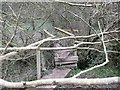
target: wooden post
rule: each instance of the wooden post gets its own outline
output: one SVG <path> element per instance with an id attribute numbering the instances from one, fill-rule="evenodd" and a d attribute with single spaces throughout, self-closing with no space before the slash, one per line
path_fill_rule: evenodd
<path id="1" fill-rule="evenodd" d="M 74 56 L 77 56 L 77 48 L 74 52 Z"/>
<path id="2" fill-rule="evenodd" d="M 38 80 L 41 79 L 41 51 L 39 50 L 36 51 L 37 57 L 37 78 Z"/>
<path id="3" fill-rule="evenodd" d="M 43 53 L 45 51 L 41 51 L 41 64 L 42 66 L 41 67 L 43 71 L 46 70 L 45 63 L 45 59 Z M 43 31 L 42 33 L 44 34 L 40 37 L 44 39 L 47 38 L 46 33 Z"/>
<path id="4" fill-rule="evenodd" d="M 3 36 L 2 38 L 3 30 L 3 26 L 1 21 L 0 24 L 0 47 L 2 47 L 2 42 Z M 2 78 L 2 61 L 0 61 L 0 78 Z M 2 1 L 0 4 L 0 9 L 2 12 Z M 0 17 L 2 17 L 2 14 L 0 12 Z M 2 86 L 0 86 L 0 90 L 2 89 Z M 0 54 L 2 53 L 1 51 Z"/>
<path id="5" fill-rule="evenodd" d="M 75 49 L 74 52 L 74 56 L 77 56 L 77 49 Z M 74 45 L 76 45 L 75 43 Z"/>
<path id="6" fill-rule="evenodd" d="M 77 49 L 75 49 L 74 54 L 74 56 L 77 56 Z M 77 63 L 76 62 L 75 67 L 77 67 Z M 77 60 L 78 60 L 78 59 L 77 58 Z"/>
<path id="7" fill-rule="evenodd" d="M 46 63 L 45 60 L 43 53 L 43 51 L 41 51 L 41 58 L 42 70 L 46 70 L 45 63 Z"/>

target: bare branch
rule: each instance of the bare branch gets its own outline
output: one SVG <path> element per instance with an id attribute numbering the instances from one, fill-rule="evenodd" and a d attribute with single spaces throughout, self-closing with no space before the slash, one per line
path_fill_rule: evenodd
<path id="1" fill-rule="evenodd" d="M 46 30 L 44 29 L 43 31 L 51 37 L 56 37 L 54 35 L 50 33 Z"/>
<path id="2" fill-rule="evenodd" d="M 64 30 L 57 27 L 53 27 L 56 29 L 54 30 L 58 30 L 63 33 L 70 36 L 74 36 L 75 35 L 71 33 Z"/>
<path id="3" fill-rule="evenodd" d="M 91 4 L 86 4 L 74 3 L 64 2 L 62 2 L 71 6 L 75 6 L 86 7 L 93 7 L 93 5 Z"/>
<path id="4" fill-rule="evenodd" d="M 44 39 L 34 43 L 27 46 L 25 47 L 30 47 L 38 45 L 39 47 L 38 43 L 39 44 L 49 41 L 56 41 L 66 39 L 74 39 L 79 38 L 83 39 L 90 38 L 96 36 L 96 34 L 90 34 L 92 35 L 84 36 L 70 36 L 59 38 L 47 37 L 49 38 Z M 103 32 L 104 36 L 105 35 L 112 33 L 116 33 L 120 32 L 120 31 L 111 31 L 107 32 Z M 101 33 L 98 33 L 98 35 L 101 35 Z M 6 50 L 1 48 L 0 48 L 2 50 Z M 15 46 L 15 48 L 16 48 L 16 47 Z"/>
<path id="5" fill-rule="evenodd" d="M 101 44 L 101 42 L 87 42 L 75 41 L 76 43 L 80 43 L 81 42 L 83 44 L 89 44 L 94 45 Z M 108 43 L 113 41 L 117 41 L 120 40 L 120 39 L 115 39 L 117 38 L 109 40 L 104 41 L 104 43 Z"/>
<path id="6" fill-rule="evenodd" d="M 97 32 L 93 26 L 92 28 L 91 24 L 90 26 L 88 22 L 83 19 L 83 18 L 76 14 L 70 11 L 67 11 L 76 17 L 78 17 L 80 19 L 87 25 L 92 29 L 99 38 L 100 40 L 100 37 L 97 33 Z"/>
<path id="7" fill-rule="evenodd" d="M 99 50 L 99 49 L 87 47 L 79 47 L 76 49 L 85 50 L 91 50 L 96 51 L 102 53 L 104 53 L 104 51 Z M 107 50 L 107 53 L 120 53 L 120 52 L 116 51 Z"/>
<path id="8" fill-rule="evenodd" d="M 52 40 L 50 39 L 54 37 L 48 37 L 48 38 L 41 40 L 37 42 L 31 44 L 26 47 L 30 47 L 35 46 L 41 43 L 43 43 L 47 41 Z"/>
<path id="9" fill-rule="evenodd" d="M 17 52 L 12 52 L 8 53 L 4 55 L 0 56 L 0 61 L 6 59 L 7 59 L 12 56 L 17 54 Z"/>
<path id="10" fill-rule="evenodd" d="M 95 66 L 83 71 L 82 71 L 79 73 L 73 76 L 72 78 L 76 78 L 77 77 L 83 73 L 90 71 L 94 69 L 105 65 L 109 62 L 108 58 L 108 54 L 106 48 L 104 41 L 104 38 L 102 30 L 100 24 L 100 22 L 98 22 L 98 24 L 100 31 L 102 35 L 102 39 L 101 39 L 103 46 L 106 59 L 106 61 L 99 65 L 95 65 Z"/>
<path id="11" fill-rule="evenodd" d="M 68 78 L 60 79 L 62 78 L 54 79 L 44 79 L 32 81 L 24 82 L 26 81 L 20 82 L 9 82 L 2 79 L 0 79 L 0 86 L 3 86 L 9 88 L 20 88 L 31 87 L 35 87 L 45 85 L 64 85 L 68 84 L 66 85 L 70 84 L 85 85 L 97 85 L 95 84 L 99 85 L 116 83 L 120 83 L 120 77 L 110 77 L 108 78 L 99 78 L 85 79 L 80 79 L 72 78 Z"/>
<path id="12" fill-rule="evenodd" d="M 54 39 L 53 37 L 49 37 L 45 39 L 39 41 L 29 45 L 25 47 L 10 47 L 6 49 L 10 51 L 15 50 L 19 50 L 17 51 L 22 50 L 32 50 L 36 49 L 43 50 L 58 50 L 56 49 L 61 50 L 70 49 L 74 49 L 81 45 L 86 44 L 94 44 L 92 45 L 97 44 L 101 44 L 101 42 L 77 42 L 78 44 L 73 46 L 65 47 L 51 47 L 49 48 L 45 47 L 41 47 L 39 46 L 45 42 L 50 41 L 54 41 L 63 39 L 68 38 L 74 38 L 74 37 L 78 38 L 80 36 L 76 37 L 78 36 L 74 36 L 70 37 L 72 36 L 68 37 L 56 38 Z M 111 41 L 114 41 L 116 39 L 114 39 L 110 40 L 104 41 L 104 43 L 107 43 Z M 0 48 L 0 52 L 1 51 L 5 50 L 5 48 Z M 35 46 L 38 45 L 37 47 Z M 87 36 L 86 35 L 86 37 L 87 37 Z M 81 36 L 81 38 L 82 38 L 82 37 Z M 53 38 L 53 39 L 52 40 L 52 38 Z M 77 47 L 77 45 L 78 45 L 78 46 Z"/>
<path id="13" fill-rule="evenodd" d="M 96 34 L 90 34 L 92 35 L 84 36 L 70 36 L 58 38 L 52 39 L 49 41 L 56 41 L 54 40 L 58 41 L 57 40 L 70 39 L 79 39 L 77 38 L 81 39 L 85 39 L 90 38 L 97 36 Z M 120 32 L 120 31 L 111 31 L 107 32 L 103 32 L 104 36 L 105 35 L 112 33 L 116 33 Z M 98 33 L 99 37 L 101 34 L 102 33 Z"/>
<path id="14" fill-rule="evenodd" d="M 100 27 L 100 22 L 98 20 L 98 24 L 101 34 L 102 32 L 102 40 L 101 38 L 103 46 L 105 54 L 106 60 L 106 62 L 109 62 L 108 58 L 108 54 L 106 48 L 106 46 L 104 42 L 104 37 L 101 26 Z"/>
<path id="15" fill-rule="evenodd" d="M 3 55 L 6 51 L 9 45 L 13 40 L 15 36 L 17 31 L 18 23 L 20 15 L 20 14 L 19 12 L 18 16 L 14 13 L 13 9 L 9 6 L 9 7 L 12 11 L 16 18 L 16 24 L 14 32 L 12 36 L 7 44 L 3 53 L 2 53 Z"/>
<path id="16" fill-rule="evenodd" d="M 15 17 L 17 17 L 17 16 L 11 6 L 8 5 L 8 6 L 12 12 Z"/>

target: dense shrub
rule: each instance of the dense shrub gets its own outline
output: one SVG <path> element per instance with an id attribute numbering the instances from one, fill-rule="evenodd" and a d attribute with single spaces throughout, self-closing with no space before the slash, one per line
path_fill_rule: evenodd
<path id="1" fill-rule="evenodd" d="M 110 61 L 110 65 L 112 65 L 119 68 L 120 66 L 120 53 L 110 53 L 109 56 Z M 113 50 L 111 51 L 115 51 L 120 52 L 120 43 L 116 43 L 115 41 L 115 43 L 110 46 L 110 48 Z"/>

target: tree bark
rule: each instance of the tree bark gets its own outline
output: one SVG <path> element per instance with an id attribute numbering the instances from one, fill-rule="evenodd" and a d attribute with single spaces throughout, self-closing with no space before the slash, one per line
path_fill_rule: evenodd
<path id="1" fill-rule="evenodd" d="M 3 86 L 9 88 L 20 88 L 31 87 L 35 87 L 43 85 L 66 85 L 70 84 L 83 85 L 97 85 L 95 84 L 99 85 L 108 84 L 116 83 L 120 83 L 120 77 L 111 77 L 107 78 L 99 78 L 85 79 L 70 78 L 56 79 L 44 79 L 38 80 L 27 82 L 9 82 L 2 79 L 0 79 L 0 86 Z"/>
<path id="2" fill-rule="evenodd" d="M 3 30 L 2 26 L 2 22 L 0 22 L 0 47 L 2 47 L 2 28 Z M 0 78 L 2 78 L 2 61 L 0 61 Z M 0 3 L 0 10 L 2 10 L 2 3 Z M 0 17 L 2 17 L 2 16 L 0 12 Z M 0 85 L 0 90 L 3 88 L 1 87 Z M 0 54 L 2 53 L 1 51 Z"/>

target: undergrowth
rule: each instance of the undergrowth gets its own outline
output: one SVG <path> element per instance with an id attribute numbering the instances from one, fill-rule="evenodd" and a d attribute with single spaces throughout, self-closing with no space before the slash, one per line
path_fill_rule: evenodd
<path id="1" fill-rule="evenodd" d="M 95 77 L 100 78 L 111 77 L 116 76 L 120 76 L 120 69 L 119 69 L 116 67 L 111 67 L 108 65 L 105 66 L 97 68 L 85 73 L 80 75 L 81 76 L 87 78 L 88 77 L 90 77 L 97 78 Z M 74 75 L 80 72 L 81 70 L 82 72 L 82 70 L 78 68 L 74 68 L 72 71 L 73 75 Z M 87 69 L 87 68 L 86 67 L 86 69 Z"/>

